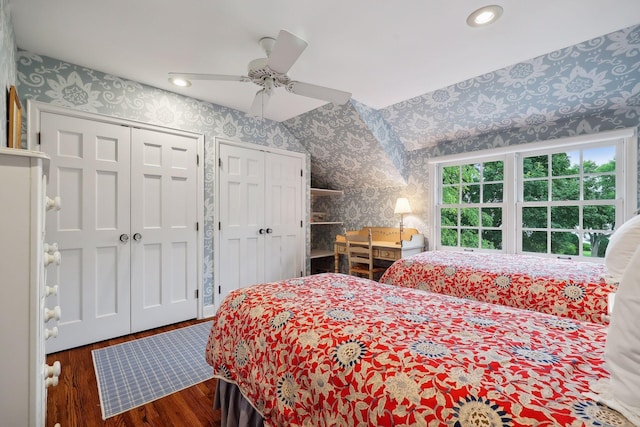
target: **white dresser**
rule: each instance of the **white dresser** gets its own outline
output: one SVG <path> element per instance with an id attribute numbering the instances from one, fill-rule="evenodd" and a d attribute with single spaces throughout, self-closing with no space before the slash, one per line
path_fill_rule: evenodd
<path id="1" fill-rule="evenodd" d="M 17 149 L 0 148 L 0 300 L 2 304 L 0 311 L 0 361 L 3 371 L 0 389 L 0 426 L 19 427 L 53 426 L 56 420 L 45 420 L 47 387 L 57 385 L 61 365 L 57 362 L 50 366 L 46 364 L 44 340 L 57 336 L 56 323 L 60 316 L 59 306 L 46 307 L 45 302 L 57 301 L 57 286 L 47 282 L 47 265 L 60 262 L 60 255 L 55 244 L 45 241 L 45 210 L 60 208 L 60 199 L 46 197 L 46 183 L 49 161 L 44 153 Z"/>

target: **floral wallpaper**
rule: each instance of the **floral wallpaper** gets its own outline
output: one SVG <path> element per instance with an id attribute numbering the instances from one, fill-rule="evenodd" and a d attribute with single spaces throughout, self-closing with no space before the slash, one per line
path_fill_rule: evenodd
<path id="1" fill-rule="evenodd" d="M 378 113 L 352 100 L 341 107 L 327 104 L 312 111 L 283 122 L 284 126 L 308 149 L 312 157 L 311 172 L 317 186 L 329 186 L 337 189 L 367 187 L 385 187 L 391 185 L 406 185 L 403 169 L 405 153 L 396 137 L 380 117 L 371 118 L 372 129 L 360 113 L 365 110 L 370 116 L 377 116 Z"/>
<path id="2" fill-rule="evenodd" d="M 204 192 L 204 299 L 205 305 L 213 304 L 213 224 L 215 203 L 214 196 L 215 159 L 214 154 L 214 136 L 220 136 L 234 140 L 305 153 L 306 149 L 282 124 L 267 120 L 263 122 L 254 118 L 249 118 L 242 112 L 151 87 L 115 76 L 25 51 L 18 50 L 18 91 L 24 103 L 30 99 L 70 108 L 189 131 L 205 135 Z M 307 155 L 307 171 L 309 168 L 309 159 Z"/>
<path id="3" fill-rule="evenodd" d="M 8 5 L 8 0 L 0 0 L 0 85 L 3 89 L 0 95 L 0 117 L 7 117 L 7 92 L 10 86 L 16 84 L 16 45 L 13 27 L 11 23 L 11 17 Z M 4 119 L 0 121 L 0 147 L 7 147 L 7 123 Z"/>
<path id="4" fill-rule="evenodd" d="M 354 101 L 342 110 L 333 109 L 331 117 L 325 117 L 318 109 L 283 123 L 306 145 L 311 146 L 314 178 L 332 188 L 345 190 L 345 194 L 332 208 L 332 216 L 344 221 L 346 229 L 357 229 L 368 225 L 397 227 L 400 219 L 393 213 L 396 197 L 408 197 L 414 213 L 405 216 L 405 226 L 414 227 L 426 234 L 431 220 L 427 161 L 433 157 L 631 127 L 640 125 L 640 24 L 483 75 L 392 105 L 376 112 L 388 125 L 388 132 L 380 133 L 368 126 L 366 107 Z M 406 148 L 406 169 L 396 168 L 406 181 L 390 180 L 385 184 L 373 179 L 361 179 L 360 171 L 373 164 L 388 144 L 388 140 L 378 141 L 372 155 L 355 149 L 349 152 L 349 145 L 344 143 L 351 134 L 354 122 L 362 132 L 368 129 L 372 138 L 397 138 Z M 361 120 L 348 121 L 344 119 L 354 105 L 361 115 Z M 329 135 L 335 140 L 322 139 L 315 129 L 322 129 L 322 136 Z M 357 165 L 353 168 L 351 159 L 363 159 Z M 344 176 L 348 170 L 354 173 Z"/>
<path id="5" fill-rule="evenodd" d="M 439 142 L 465 139 L 479 135 L 515 128 L 528 128 L 527 133 L 546 138 L 558 122 L 571 118 L 584 117 L 613 111 L 616 115 L 637 118 L 640 111 L 640 24 L 597 38 L 446 87 L 390 106 L 382 110 L 382 114 L 395 130 L 408 150 L 414 150 L 435 145 Z"/>
<path id="6" fill-rule="evenodd" d="M 214 135 L 308 153 L 313 186 L 345 190 L 340 199 L 321 202 L 334 219 L 344 221 L 344 228 L 355 229 L 365 225 L 398 227 L 399 217 L 393 213 L 396 197 L 408 197 L 414 212 L 403 219 L 405 226 L 417 228 L 426 234 L 431 220 L 427 162 L 432 157 L 636 126 L 640 125 L 640 24 L 599 37 L 376 110 L 353 99 L 343 106 L 326 105 L 282 123 L 266 121 L 264 125 L 238 111 L 152 88 L 111 75 L 22 51 L 17 54 L 20 96 L 70 107 L 203 133 L 206 137 L 206 153 L 212 153 Z M 211 302 L 213 190 L 213 160 L 208 154 L 205 169 L 206 178 L 205 211 L 206 248 L 205 265 L 207 301 Z M 314 242 L 329 246 L 340 226 L 326 231 L 313 230 Z"/>

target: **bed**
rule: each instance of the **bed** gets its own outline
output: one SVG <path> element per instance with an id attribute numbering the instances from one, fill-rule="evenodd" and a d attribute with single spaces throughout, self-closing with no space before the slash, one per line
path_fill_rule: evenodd
<path id="1" fill-rule="evenodd" d="M 237 412 L 253 412 L 267 426 L 512 426 L 632 426 L 623 416 L 585 396 L 592 384 L 609 379 L 604 365 L 606 326 L 552 315 L 380 283 L 361 278 L 332 273 L 317 275 L 258 285 L 233 291 L 225 298 L 215 316 L 206 350 L 206 358 L 226 396 L 231 388 L 242 402 L 222 400 L 223 425 L 246 425 L 236 420 L 248 416 Z"/>
<path id="2" fill-rule="evenodd" d="M 380 279 L 383 283 L 429 291 L 475 300 L 499 304 L 598 323 L 606 323 L 608 294 L 616 292 L 617 284 L 605 281 L 605 263 L 580 262 L 523 255 L 441 251 L 429 251 L 398 260 L 388 269 Z"/>

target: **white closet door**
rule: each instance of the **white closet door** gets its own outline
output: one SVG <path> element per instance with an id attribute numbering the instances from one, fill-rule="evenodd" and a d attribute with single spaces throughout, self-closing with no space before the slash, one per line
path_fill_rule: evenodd
<path id="1" fill-rule="evenodd" d="M 197 277 L 196 184 L 197 144 L 194 138 L 150 130 L 132 129 L 131 215 L 131 270 L 131 331 L 135 332 L 194 318 L 197 314 Z"/>
<path id="2" fill-rule="evenodd" d="M 264 277 L 264 240 L 266 234 L 264 220 L 264 154 L 260 151 L 224 144 L 219 145 L 219 217 L 220 225 L 219 266 L 220 301 L 232 290 L 262 282 Z"/>
<path id="3" fill-rule="evenodd" d="M 41 113 L 41 132 L 42 150 L 51 157 L 50 184 L 53 193 L 60 195 L 64 209 L 47 214 L 47 242 L 58 242 L 63 262 L 59 267 L 51 266 L 48 271 L 49 285 L 59 284 L 59 305 L 64 307 L 59 325 L 59 338 L 46 341 L 46 349 L 49 353 L 129 333 L 130 328 L 129 271 L 130 244 L 120 240 L 120 236 L 129 234 L 130 196 L 129 192 L 130 170 L 130 130 L 125 127 L 55 114 Z"/>
<path id="4" fill-rule="evenodd" d="M 265 179 L 266 183 L 265 204 L 265 223 L 268 232 L 265 237 L 265 282 L 276 281 L 301 276 L 303 271 L 303 261 L 304 255 L 302 241 L 303 236 L 302 219 L 302 158 L 270 153 L 265 153 Z"/>

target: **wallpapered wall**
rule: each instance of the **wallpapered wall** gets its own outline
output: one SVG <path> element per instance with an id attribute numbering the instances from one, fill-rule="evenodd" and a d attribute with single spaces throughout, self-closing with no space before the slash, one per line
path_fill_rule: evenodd
<path id="1" fill-rule="evenodd" d="M 16 47 L 15 38 L 10 13 L 8 6 L 8 0 L 0 0 L 0 85 L 3 89 L 0 95 L 0 115 L 3 119 L 0 122 L 0 147 L 7 147 L 7 123 L 5 119 L 7 116 L 7 91 L 11 85 L 16 85 Z"/>
<path id="2" fill-rule="evenodd" d="M 312 156 L 312 176 L 318 186 L 329 186 L 337 189 L 367 187 L 386 187 L 406 184 L 405 175 L 406 153 L 398 138 L 390 130 L 387 124 L 377 112 L 353 100 L 342 106 L 326 105 L 282 123 L 308 149 Z"/>
<path id="3" fill-rule="evenodd" d="M 383 116 L 393 127 L 408 150 L 414 150 L 435 145 L 441 141 L 464 140 L 474 136 L 515 128 L 526 129 L 527 135 L 535 134 L 540 139 L 555 135 L 553 129 L 560 120 L 610 112 L 620 116 L 631 115 L 637 118 L 640 105 L 640 24 L 599 37 L 434 91 L 390 106 L 381 110 Z"/>
<path id="4" fill-rule="evenodd" d="M 204 173 L 205 177 L 204 214 L 204 301 L 206 306 L 213 303 L 213 254 L 214 182 L 216 161 L 214 157 L 214 136 L 220 136 L 234 140 L 304 153 L 308 152 L 282 124 L 268 120 L 261 122 L 257 119 L 249 118 L 242 112 L 172 93 L 83 67 L 18 49 L 18 90 L 23 102 L 30 99 L 65 107 L 194 132 L 205 135 L 205 152 Z M 307 154 L 307 171 L 310 160 Z"/>
<path id="5" fill-rule="evenodd" d="M 268 121 L 263 125 L 237 111 L 156 89 L 89 69 L 22 51 L 18 53 L 18 79 L 20 96 L 69 107 L 202 133 L 206 135 L 205 256 L 205 290 L 207 303 L 211 302 L 213 191 L 213 136 L 220 135 L 239 140 L 310 153 L 310 164 L 315 186 L 343 189 L 346 194 L 325 208 L 349 230 L 366 226 L 397 226 L 399 219 L 393 212 L 396 197 L 408 197 L 414 213 L 405 217 L 405 225 L 427 233 L 430 216 L 428 161 L 431 157 L 629 127 L 638 127 L 640 118 L 640 25 L 632 27 L 490 73 L 376 111 L 354 100 L 343 106 L 326 105 L 280 124 Z M 329 244 L 333 236 L 324 236 Z"/>
<path id="6" fill-rule="evenodd" d="M 318 180 L 331 188 L 344 189 L 345 194 L 331 214 L 343 220 L 347 229 L 371 225 L 396 227 L 400 218 L 392 213 L 396 197 L 408 197 L 415 213 L 405 217 L 405 224 L 425 232 L 431 220 L 428 187 L 427 163 L 430 158 L 446 155 L 637 126 L 640 122 L 640 24 L 603 36 L 428 93 L 382 109 L 378 113 L 389 125 L 391 137 L 399 139 L 407 149 L 406 185 L 390 182 L 384 187 L 371 180 L 361 185 L 358 177 L 335 175 L 335 170 L 349 170 L 350 164 L 342 159 L 361 159 L 365 164 L 374 161 L 359 149 L 350 151 L 351 123 L 347 118 L 351 110 L 333 110 L 329 117 L 321 108 L 284 122 L 305 145 L 312 141 L 314 168 Z M 342 141 L 320 140 L 325 134 Z M 333 154 L 339 150 L 340 156 Z"/>

